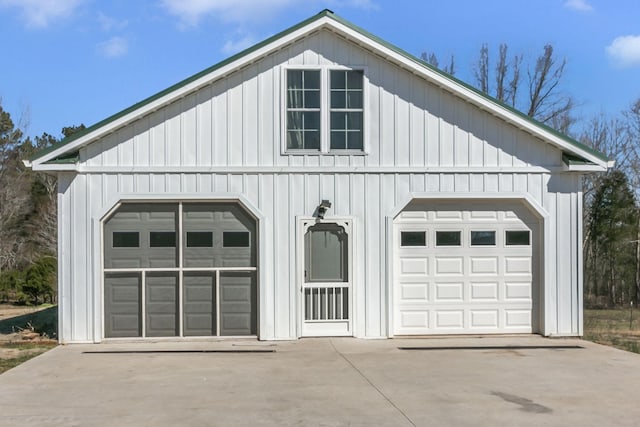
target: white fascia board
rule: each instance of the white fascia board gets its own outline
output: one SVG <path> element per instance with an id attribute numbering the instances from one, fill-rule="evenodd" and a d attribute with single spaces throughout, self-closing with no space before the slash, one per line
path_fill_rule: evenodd
<path id="1" fill-rule="evenodd" d="M 108 123 L 92 132 L 37 159 L 32 161 L 33 166 L 39 165 L 67 152 L 73 151 L 120 128 L 129 124 L 142 117 L 168 105 L 211 83 L 248 65 L 289 44 L 327 24 L 335 24 L 334 20 L 324 17 L 292 32 L 258 49 L 187 84 L 119 118 Z M 59 170 L 70 170 L 68 169 L 55 169 Z"/>
<path id="2" fill-rule="evenodd" d="M 34 171 L 43 171 L 47 172 L 48 171 L 61 172 L 65 171 L 72 172 L 78 172 L 78 165 L 75 163 L 59 163 L 61 164 L 53 163 L 44 163 L 33 161 L 28 163 L 30 168 Z"/>
<path id="3" fill-rule="evenodd" d="M 607 161 L 607 166 L 603 166 L 595 164 L 565 165 L 563 166 L 563 170 L 569 172 L 606 172 L 609 167 L 608 164 L 611 163 Z"/>
<path id="4" fill-rule="evenodd" d="M 352 29 L 338 22 L 331 21 L 331 26 L 337 29 L 344 37 L 357 41 L 359 45 L 373 51 L 382 57 L 395 63 L 443 88 L 469 102 L 495 115 L 519 128 L 552 144 L 566 151 L 584 158 L 606 169 L 608 161 L 598 157 L 541 128 L 528 120 L 513 113 L 483 96 L 436 72 L 432 71 L 423 65 L 409 59 L 403 55 Z"/>

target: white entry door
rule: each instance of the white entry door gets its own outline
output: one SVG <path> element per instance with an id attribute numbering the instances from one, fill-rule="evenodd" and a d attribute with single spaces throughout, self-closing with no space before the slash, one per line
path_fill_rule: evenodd
<path id="1" fill-rule="evenodd" d="M 301 224 L 302 255 L 301 300 L 302 321 L 301 336 L 352 336 L 352 277 L 350 261 L 351 245 L 351 224 L 347 221 L 328 221 L 318 222 L 314 220 L 303 220 Z"/>
<path id="2" fill-rule="evenodd" d="M 537 273 L 533 256 L 537 246 L 537 221 L 523 206 L 508 205 L 502 209 L 494 204 L 482 206 L 457 204 L 443 205 L 415 205 L 399 215 L 394 224 L 394 335 L 446 334 L 529 333 L 534 331 L 536 311 L 534 305 Z"/>

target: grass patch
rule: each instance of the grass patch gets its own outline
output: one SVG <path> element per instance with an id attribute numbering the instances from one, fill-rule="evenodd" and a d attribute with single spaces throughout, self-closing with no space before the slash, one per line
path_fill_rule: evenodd
<path id="1" fill-rule="evenodd" d="M 597 343 L 612 346 L 624 350 L 636 353 L 640 353 L 640 310 L 633 309 L 633 318 L 628 307 L 620 309 L 586 309 L 584 312 L 584 338 Z"/>
<path id="2" fill-rule="evenodd" d="M 0 342 L 0 375 L 8 370 L 21 364 L 32 358 L 41 354 L 58 345 L 52 341 L 45 341 L 41 342 Z M 8 354 L 3 354 L 3 350 L 11 352 Z"/>

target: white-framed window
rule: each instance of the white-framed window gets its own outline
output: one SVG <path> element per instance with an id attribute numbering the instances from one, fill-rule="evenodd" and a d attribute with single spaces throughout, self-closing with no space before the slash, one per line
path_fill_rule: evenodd
<path id="1" fill-rule="evenodd" d="M 365 150 L 365 93 L 366 83 L 365 70 L 361 68 L 311 67 L 287 67 L 284 72 L 285 106 L 283 125 L 285 130 L 283 147 L 286 154 L 362 154 Z"/>

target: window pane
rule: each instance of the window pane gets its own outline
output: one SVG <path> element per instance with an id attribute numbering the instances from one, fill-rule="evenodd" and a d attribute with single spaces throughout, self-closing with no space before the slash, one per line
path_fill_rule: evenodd
<path id="1" fill-rule="evenodd" d="M 330 73 L 331 89 L 342 89 L 346 88 L 346 75 L 345 71 L 332 70 Z"/>
<path id="2" fill-rule="evenodd" d="M 331 149 L 346 149 L 346 132 L 342 131 L 332 131 L 331 134 Z"/>
<path id="3" fill-rule="evenodd" d="M 348 132 L 347 133 L 347 149 L 363 149 L 363 143 L 362 132 L 358 131 L 350 131 Z"/>
<path id="4" fill-rule="evenodd" d="M 509 246 L 521 245 L 522 246 L 530 245 L 530 232 L 527 230 L 523 230 L 521 231 L 506 231 L 506 245 Z"/>
<path id="5" fill-rule="evenodd" d="M 303 129 L 308 130 L 319 130 L 320 126 L 320 112 L 302 112 L 303 122 Z"/>
<path id="6" fill-rule="evenodd" d="M 362 130 L 362 113 L 360 112 L 349 112 L 351 113 L 347 113 L 347 129 L 352 130 Z"/>
<path id="7" fill-rule="evenodd" d="M 363 70 L 352 70 L 347 72 L 347 87 L 350 89 L 363 89 Z"/>
<path id="8" fill-rule="evenodd" d="M 361 91 L 351 91 L 347 92 L 347 108 L 363 108 L 363 96 Z"/>
<path id="9" fill-rule="evenodd" d="M 401 247 L 422 246 L 422 247 L 426 246 L 426 231 L 402 231 L 401 234 Z"/>
<path id="10" fill-rule="evenodd" d="M 288 131 L 287 134 L 287 148 L 290 149 L 302 149 L 303 147 L 303 132 L 299 131 Z"/>
<path id="11" fill-rule="evenodd" d="M 287 70 L 287 88 L 292 89 L 302 89 L 303 85 L 303 70 Z"/>
<path id="12" fill-rule="evenodd" d="M 250 247 L 250 237 L 249 232 L 245 231 L 224 231 L 223 234 L 223 247 Z"/>
<path id="13" fill-rule="evenodd" d="M 304 149 L 308 149 L 319 150 L 320 148 L 320 131 L 306 131 L 304 134 Z"/>
<path id="14" fill-rule="evenodd" d="M 461 231 L 436 231 L 436 246 L 461 246 Z"/>
<path id="15" fill-rule="evenodd" d="M 306 90 L 304 93 L 304 108 L 320 108 L 320 91 L 318 90 Z"/>
<path id="16" fill-rule="evenodd" d="M 150 241 L 150 247 L 176 247 L 176 233 L 173 231 L 167 231 L 169 232 L 164 231 L 158 232 L 160 231 L 151 231 L 149 235 Z"/>
<path id="17" fill-rule="evenodd" d="M 346 122 L 347 113 L 339 112 L 332 112 L 330 116 L 331 121 L 330 128 L 333 130 L 343 130 L 347 129 L 347 120 Z"/>
<path id="18" fill-rule="evenodd" d="M 320 70 L 304 70 L 304 89 L 315 89 L 320 90 Z"/>
<path id="19" fill-rule="evenodd" d="M 471 246 L 478 246 L 487 245 L 491 246 L 496 244 L 496 231 L 471 231 Z"/>
<path id="20" fill-rule="evenodd" d="M 187 247 L 213 247 L 213 232 L 186 232 Z"/>
<path id="21" fill-rule="evenodd" d="M 331 91 L 331 108 L 334 109 L 341 109 L 346 108 L 346 93 L 343 91 Z"/>
<path id="22" fill-rule="evenodd" d="M 112 232 L 113 244 L 113 248 L 120 247 L 139 247 L 139 232 Z"/>

